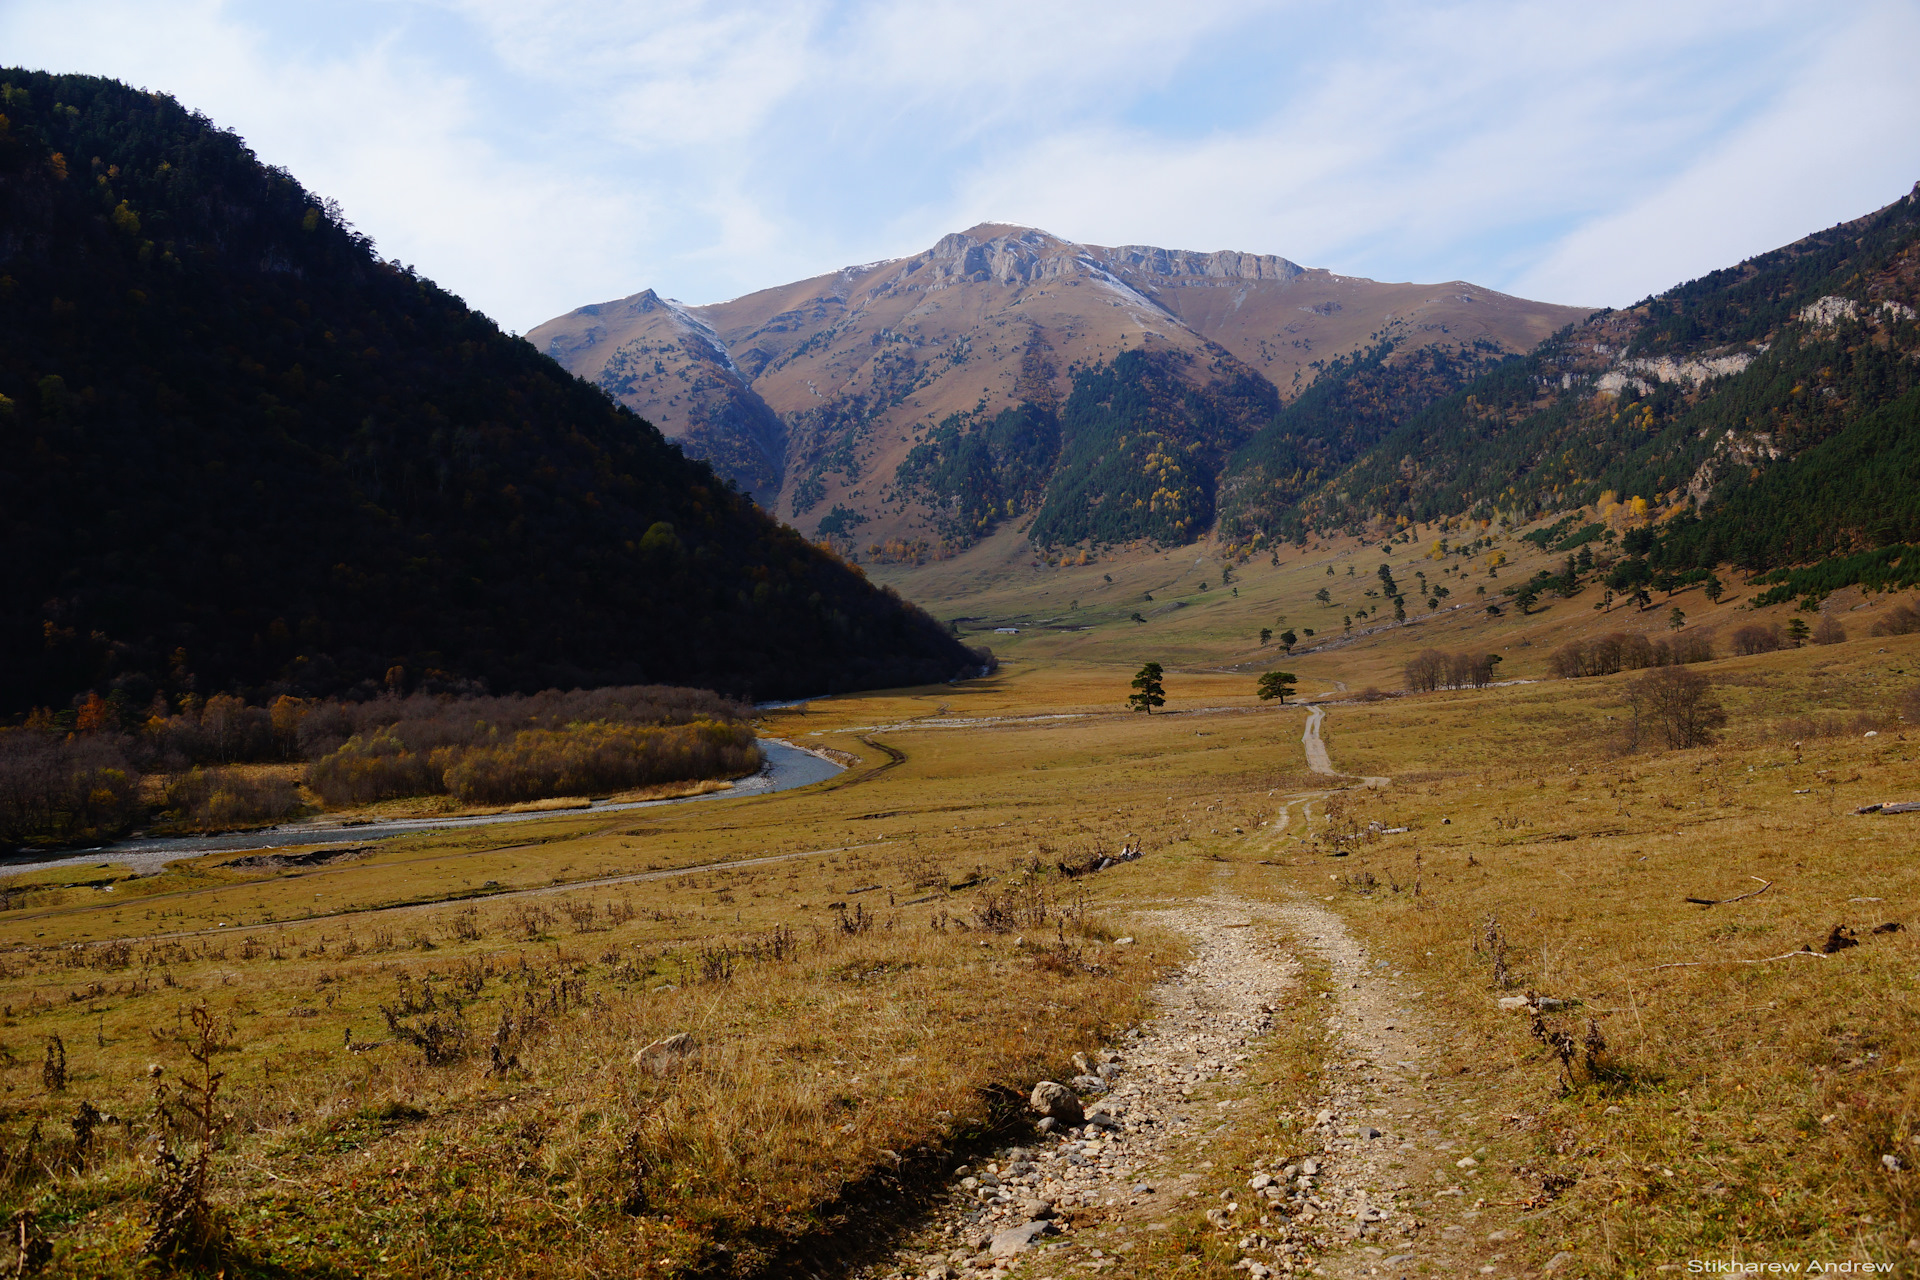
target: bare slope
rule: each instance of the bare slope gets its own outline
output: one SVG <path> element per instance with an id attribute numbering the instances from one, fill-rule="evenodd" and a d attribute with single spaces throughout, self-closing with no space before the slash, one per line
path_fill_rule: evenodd
<path id="1" fill-rule="evenodd" d="M 809 531 L 841 532 L 862 546 L 891 539 L 940 541 L 944 535 L 927 499 L 893 483 L 901 462 L 930 429 L 953 414 L 974 414 L 976 422 L 1023 403 L 1054 405 L 1071 392 L 1074 371 L 1140 349 L 1182 356 L 1180 376 L 1199 385 L 1260 374 L 1289 397 L 1313 379 L 1315 362 L 1391 336 L 1408 349 L 1482 341 L 1520 352 L 1585 311 L 1530 302 L 1464 285 L 1387 284 L 1310 269 L 1271 255 L 1081 245 L 1032 228 L 982 223 L 917 255 L 854 267 L 709 306 L 678 307 L 647 294 L 570 313 L 533 330 L 529 339 L 581 376 L 597 382 L 692 448 L 729 466 L 713 438 L 726 429 L 708 407 L 720 382 L 742 403 L 740 379 L 787 427 L 784 479 L 774 511 Z M 732 366 L 723 379 L 714 350 L 715 339 Z"/>

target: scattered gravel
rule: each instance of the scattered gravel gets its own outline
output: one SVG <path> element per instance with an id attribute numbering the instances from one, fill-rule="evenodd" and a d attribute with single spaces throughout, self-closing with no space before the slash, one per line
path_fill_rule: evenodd
<path id="1" fill-rule="evenodd" d="M 1423 1272 L 1495 1277 L 1537 1274 L 1499 1208 L 1481 1185 L 1486 1155 L 1480 1104 L 1452 1080 L 1435 1080 L 1427 1066 L 1431 1033 L 1404 984 L 1368 956 L 1334 913 L 1308 901 L 1275 905 L 1219 894 L 1189 904 L 1142 913 L 1141 919 L 1195 938 L 1195 958 L 1155 992 L 1161 1011 L 1150 1022 L 1074 1061 L 1079 1080 L 1097 1079 L 1105 1089 L 1079 1089 L 1085 1124 L 1054 1124 L 1031 1145 L 1010 1147 L 952 1173 L 947 1201 L 885 1260 L 858 1273 L 864 1280 L 1127 1273 L 1127 1259 L 1147 1233 L 1201 1220 L 1238 1245 L 1240 1270 L 1257 1280 L 1293 1275 L 1410 1276 Z M 1290 938 L 1326 967 L 1331 985 L 1325 1017 L 1327 1093 L 1297 1116 L 1296 1152 L 1269 1168 L 1223 1169 L 1208 1157 L 1209 1139 L 1239 1121 L 1260 1099 L 1230 1097 L 1269 1030 L 1280 997 L 1302 979 Z"/>

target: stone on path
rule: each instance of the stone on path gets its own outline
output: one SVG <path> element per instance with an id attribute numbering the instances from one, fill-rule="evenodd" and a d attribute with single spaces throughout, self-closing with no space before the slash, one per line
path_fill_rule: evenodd
<path id="1" fill-rule="evenodd" d="M 1026 1252 L 1032 1248 L 1034 1240 L 1048 1233 L 1052 1228 L 1048 1221 L 1030 1221 L 1019 1226 L 1003 1229 L 993 1234 L 989 1248 L 994 1257 L 1007 1257 Z"/>
<path id="2" fill-rule="evenodd" d="M 1073 1127 L 1083 1125 L 1085 1117 L 1080 1101 L 1073 1091 L 1054 1081 L 1042 1080 L 1035 1085 L 1030 1096 L 1030 1105 L 1033 1110 L 1053 1119 L 1058 1123 Z"/>

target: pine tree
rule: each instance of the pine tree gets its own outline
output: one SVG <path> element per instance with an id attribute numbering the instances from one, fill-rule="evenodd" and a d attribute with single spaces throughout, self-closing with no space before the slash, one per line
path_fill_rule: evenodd
<path id="1" fill-rule="evenodd" d="M 1162 679 L 1163 671 L 1161 664 L 1149 661 L 1140 670 L 1131 682 L 1131 686 L 1136 692 L 1129 696 L 1127 703 L 1133 709 L 1151 714 L 1154 707 L 1163 706 L 1166 700 Z"/>

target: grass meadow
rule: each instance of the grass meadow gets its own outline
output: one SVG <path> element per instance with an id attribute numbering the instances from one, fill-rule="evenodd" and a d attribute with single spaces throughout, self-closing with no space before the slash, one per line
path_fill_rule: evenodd
<path id="1" fill-rule="evenodd" d="M 1522 621 L 1455 616 L 1288 660 L 1304 697 L 1328 703 L 1324 734 L 1336 768 L 1394 780 L 1371 790 L 1305 772 L 1302 711 L 1251 696 L 1263 654 L 1247 623 L 1310 616 L 1328 558 L 1378 556 L 1346 547 L 1246 568 L 1241 594 L 1133 623 L 1005 636 L 999 673 L 964 685 L 833 698 L 762 715 L 760 732 L 858 760 L 844 775 L 799 792 L 611 814 L 583 812 L 329 849 L 195 858 L 137 879 L 106 857 L 0 883 L 0 1208 L 50 1249 L 52 1274 L 132 1275 L 164 1265 L 230 1275 L 762 1275 L 841 1266 L 914 1212 L 947 1169 L 1021 1126 L 1025 1089 L 1146 1016 L 1153 982 L 1186 959 L 1185 943 L 1141 926 L 1133 913 L 1214 889 L 1334 909 L 1366 947 L 1422 986 L 1437 1080 L 1497 1107 L 1503 1127 L 1486 1195 L 1523 1211 L 1529 1254 L 1571 1253 L 1560 1275 L 1646 1274 L 1696 1256 L 1876 1258 L 1909 1269 L 1920 1245 L 1914 928 L 1920 927 L 1920 813 L 1856 815 L 1871 802 L 1920 798 L 1916 730 L 1896 710 L 1920 677 L 1920 636 L 1872 638 L 1707 663 L 1730 722 L 1720 744 L 1687 751 L 1630 750 L 1624 732 L 1630 674 L 1358 701 L 1425 645 L 1502 652 L 1502 679 L 1536 679 L 1555 643 L 1623 623 L 1576 597 Z M 1312 1102 L 1318 1071 L 1304 1003 L 1249 1070 L 1257 1115 L 1219 1143 L 1211 1178 L 1223 1189 Z M 230 1243 L 202 1261 L 147 1259 L 162 1145 L 188 1158 L 210 1145 L 209 1198 Z M 1068 573 L 1141 595 L 1182 567 L 1157 555 L 1067 571 L 932 566 L 1006 616 L 1045 616 Z M 1236 1256 L 1205 1225 L 1205 1198 L 1130 1264 L 1140 1276 L 1226 1274 Z M 1531 991 L 1564 1002 L 1545 1023 L 1587 1045 L 1565 1062 L 1499 999 Z M 1168 715 L 1125 714 L 1126 679 L 1148 657 L 1168 663 Z M 1070 880 L 1059 869 L 1129 842 L 1141 860 Z"/>

